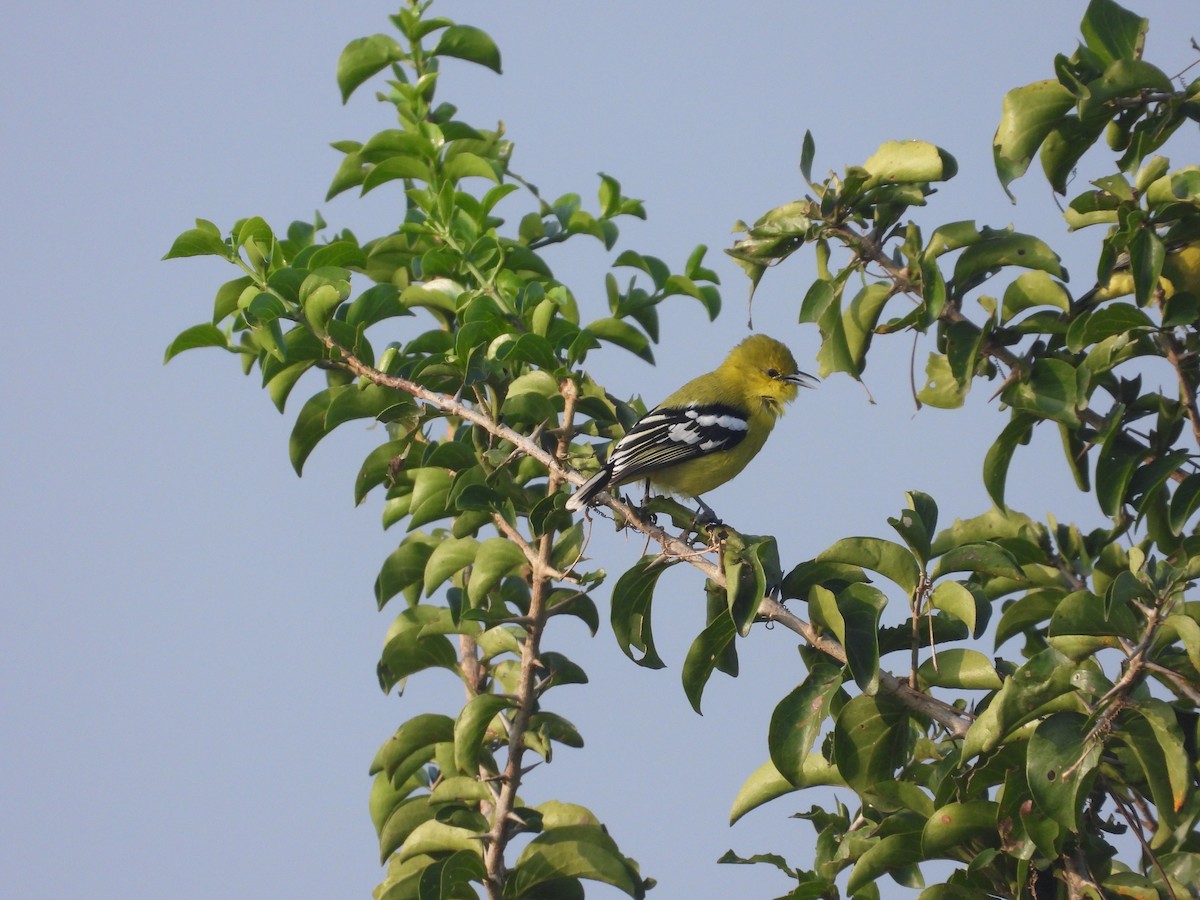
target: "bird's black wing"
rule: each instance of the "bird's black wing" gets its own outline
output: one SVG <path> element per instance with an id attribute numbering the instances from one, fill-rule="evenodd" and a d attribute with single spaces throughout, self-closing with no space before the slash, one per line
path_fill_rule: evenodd
<path id="1" fill-rule="evenodd" d="M 742 441 L 748 433 L 749 423 L 745 413 L 725 404 L 691 404 L 683 407 L 658 407 L 645 415 L 617 442 L 606 464 L 611 484 L 632 481 L 662 469 L 718 451 L 728 450 Z"/>

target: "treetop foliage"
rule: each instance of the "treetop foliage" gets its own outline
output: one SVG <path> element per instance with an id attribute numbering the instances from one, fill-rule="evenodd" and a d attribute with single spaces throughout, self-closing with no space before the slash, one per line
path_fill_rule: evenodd
<path id="1" fill-rule="evenodd" d="M 993 508 L 945 525 L 933 497 L 911 490 L 890 525 L 895 538 L 845 536 L 811 560 L 785 561 L 775 540 L 722 523 L 697 524 L 693 511 L 666 497 L 636 508 L 620 498 L 577 518 L 563 502 L 596 466 L 595 446 L 619 437 L 645 408 L 611 395 L 587 370 L 594 353 L 628 352 L 652 362 L 666 301 L 696 301 L 715 319 L 722 300 L 701 246 L 678 266 L 619 246 L 621 220 L 646 210 L 604 174 L 590 203 L 574 192 L 549 201 L 510 167 L 513 145 L 501 129 L 475 127 L 438 95 L 446 58 L 501 71 L 500 49 L 479 29 L 431 15 L 428 0 L 410 0 L 391 20 L 395 33 L 351 41 L 336 67 L 343 99 L 374 80 L 393 127 L 333 146 L 343 155 L 327 193 L 390 191 L 402 215 L 396 230 L 366 240 L 317 219 L 279 231 L 255 216 L 224 229 L 202 219 L 175 240 L 166 257 L 215 256 L 239 271 L 217 289 L 211 318 L 180 333 L 165 354 L 216 346 L 236 355 L 281 412 L 310 369 L 324 382 L 301 402 L 288 448 L 296 472 L 331 430 L 354 419 L 383 422 L 387 438 L 364 459 L 353 482 L 355 502 L 383 493 L 383 526 L 402 533 L 375 578 L 375 602 L 394 613 L 376 669 L 385 693 L 430 668 L 451 671 L 465 687 L 461 709 L 406 719 L 375 753 L 370 808 L 386 870 L 377 898 L 580 898 L 589 879 L 641 898 L 653 883 L 587 808 L 559 800 L 534 801 L 530 761 L 584 745 L 578 729 L 549 706 L 553 688 L 588 684 L 583 668 L 546 644 L 560 615 L 602 629 L 596 592 L 608 576 L 587 558 L 589 530 L 600 516 L 645 534 L 651 549 L 613 580 L 608 614 L 619 648 L 640 667 L 661 668 L 652 619 L 658 579 L 670 566 L 691 565 L 706 575 L 700 628 L 682 664 L 683 691 L 697 712 L 712 674 L 738 675 L 738 639 L 765 621 L 798 643 L 800 664 L 771 718 L 764 761 L 732 801 L 731 819 L 815 785 L 838 785 L 856 804 L 799 813 L 817 832 L 809 858 L 726 854 L 721 863 L 768 863 L 791 882 L 786 898 L 881 897 L 881 878 L 920 888 L 924 863 L 952 860 L 953 874 L 920 894 L 926 900 L 986 897 L 1190 897 L 1200 880 L 1200 602 L 1190 598 L 1200 567 L 1200 474 L 1193 463 L 1200 444 L 1200 167 L 1162 156 L 1173 133 L 1200 122 L 1200 79 L 1187 84 L 1141 58 L 1149 22 L 1109 0 L 1092 0 L 1081 21 L 1082 44 L 1054 60 L 1053 77 L 1008 92 L 993 142 L 996 172 L 1005 190 L 1038 159 L 1049 185 L 1066 198 L 1066 227 L 1095 230 L 1100 251 L 1094 289 L 1074 295 L 1047 239 L 963 220 L 923 230 L 908 217 L 958 171 L 951 153 L 924 141 L 886 141 L 864 163 L 815 179 L 816 141 L 807 133 L 800 153 L 805 196 L 765 212 L 728 250 L 754 285 L 795 253 L 812 247 L 818 267 L 797 316 L 820 331 L 819 372 L 861 379 L 874 341 L 914 332 L 930 348 L 916 402 L 953 411 L 982 378 L 1009 414 L 980 467 Z M 1095 495 L 1102 527 L 1036 521 L 1004 504 L 1009 463 L 1038 427 L 1058 431 L 1075 484 Z M 550 267 L 554 245 L 588 237 L 614 252 L 599 316 Z M 1079 168 L 1089 152 L 1107 168 L 1080 187 Z M 883 625 L 889 605 L 906 611 L 903 625 Z"/>

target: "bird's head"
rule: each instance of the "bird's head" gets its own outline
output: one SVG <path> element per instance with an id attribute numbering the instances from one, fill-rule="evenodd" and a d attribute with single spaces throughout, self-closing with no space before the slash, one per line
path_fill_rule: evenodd
<path id="1" fill-rule="evenodd" d="M 792 402 L 797 397 L 799 387 L 815 387 L 817 380 L 814 376 L 800 371 L 793 355 L 786 345 L 765 335 L 755 334 L 745 339 L 732 350 L 723 365 L 736 368 L 740 377 L 752 384 L 764 403 L 779 414 L 785 404 Z"/>

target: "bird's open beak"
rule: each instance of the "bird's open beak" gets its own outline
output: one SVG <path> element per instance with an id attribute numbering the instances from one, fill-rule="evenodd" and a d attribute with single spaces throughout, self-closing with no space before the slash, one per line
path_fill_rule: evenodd
<path id="1" fill-rule="evenodd" d="M 788 382 L 804 388 L 813 388 L 819 383 L 820 379 L 807 373 L 799 371 L 791 375 L 786 375 L 780 376 L 780 380 Z"/>

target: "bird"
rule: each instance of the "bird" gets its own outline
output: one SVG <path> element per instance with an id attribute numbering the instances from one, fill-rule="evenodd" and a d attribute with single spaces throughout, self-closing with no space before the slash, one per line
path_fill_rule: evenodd
<path id="1" fill-rule="evenodd" d="M 763 447 L 785 405 L 796 399 L 799 387 L 814 387 L 818 379 L 799 370 L 791 351 L 784 344 L 766 335 L 754 334 L 741 341 L 714 371 L 694 378 L 640 418 L 613 447 L 603 467 L 568 498 L 565 508 L 574 512 L 593 504 L 600 493 L 616 486 L 641 479 L 669 493 L 694 499 L 709 519 L 717 517 L 700 496 L 737 476 Z"/>
<path id="2" fill-rule="evenodd" d="M 1168 299 L 1178 292 L 1186 292 L 1200 300 L 1200 241 L 1184 241 L 1169 243 L 1166 247 L 1159 284 L 1164 299 Z M 1098 284 L 1077 299 L 1073 305 L 1073 310 L 1078 312 L 1104 301 L 1135 293 L 1135 287 L 1129 252 L 1122 252 L 1118 256 L 1108 281 L 1104 284 Z"/>

